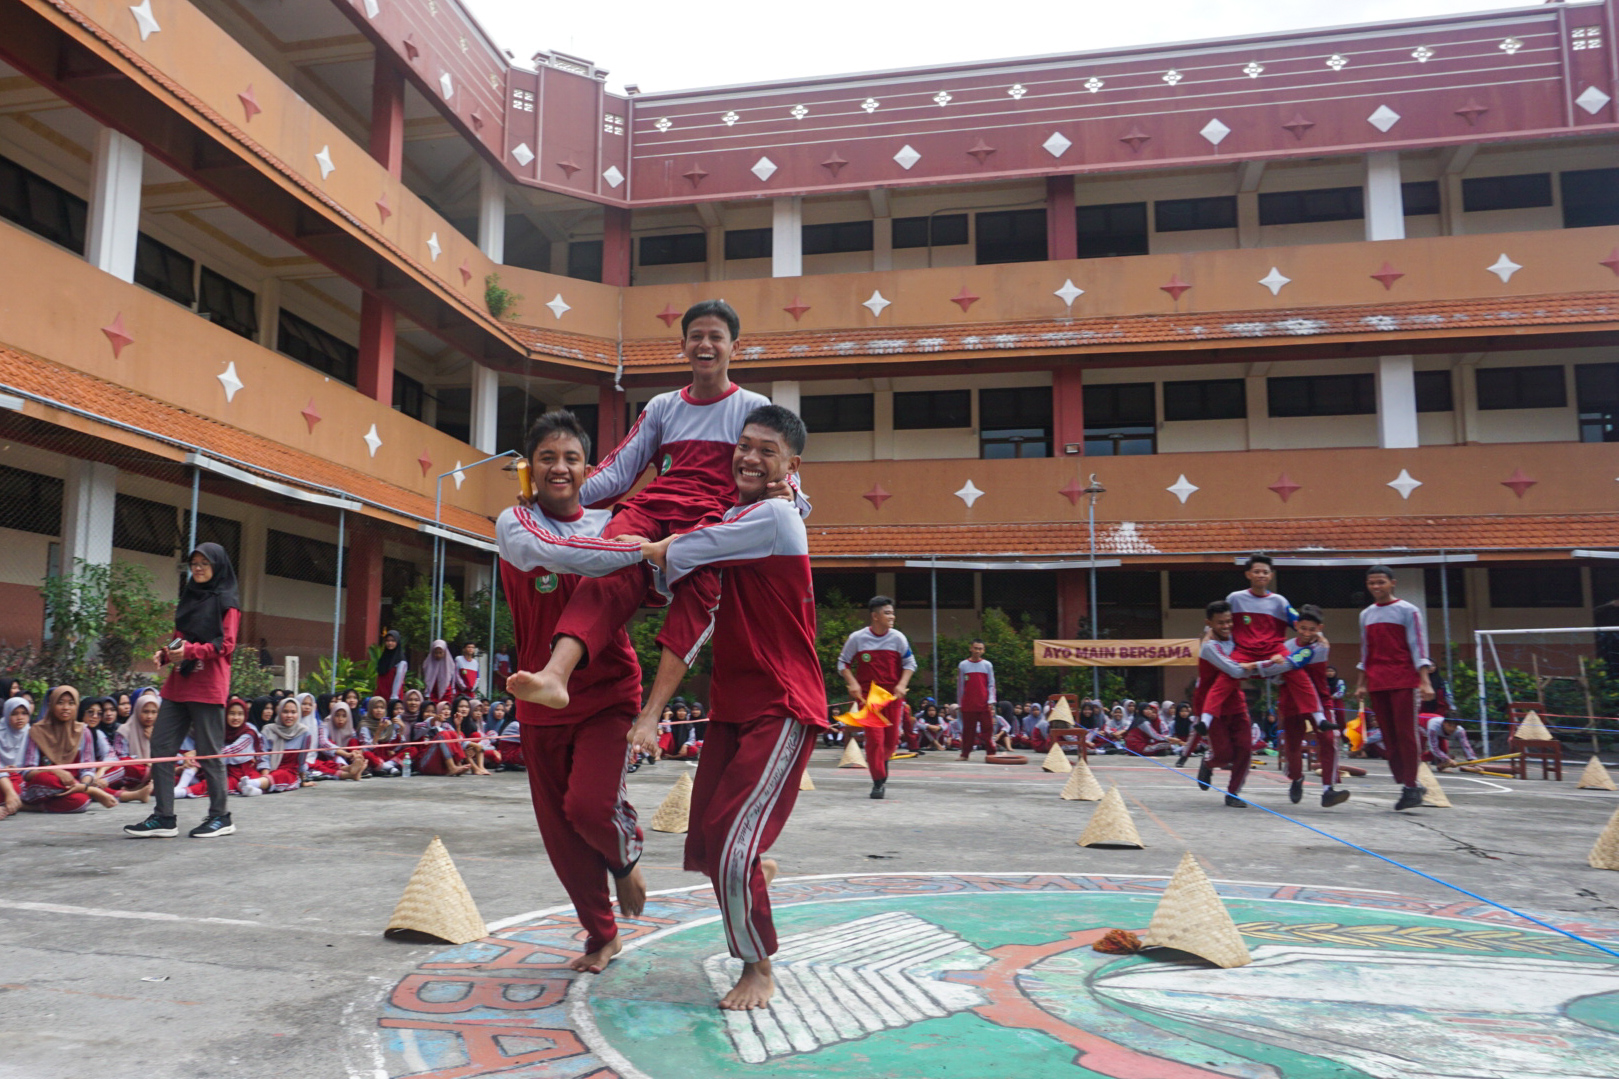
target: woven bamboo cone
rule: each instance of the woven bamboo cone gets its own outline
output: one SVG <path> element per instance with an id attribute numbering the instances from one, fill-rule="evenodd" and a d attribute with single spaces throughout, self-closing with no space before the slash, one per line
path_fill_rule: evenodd
<path id="1" fill-rule="evenodd" d="M 1421 806 L 1425 807 L 1446 808 L 1453 808 L 1452 804 L 1440 785 L 1436 776 L 1426 762 L 1421 762 L 1417 774 L 1417 782 L 1425 791 Z"/>
<path id="2" fill-rule="evenodd" d="M 651 822 L 651 829 L 669 833 L 684 833 L 688 831 L 688 822 L 691 799 L 692 783 L 690 771 L 683 771 L 667 796 L 654 813 Z"/>
<path id="3" fill-rule="evenodd" d="M 1588 864 L 1593 868 L 1619 871 L 1619 810 L 1615 810 L 1588 856 Z"/>
<path id="4" fill-rule="evenodd" d="M 799 788 L 800 791 L 812 791 L 816 789 L 806 767 L 806 769 L 801 773 L 801 778 Z"/>
<path id="5" fill-rule="evenodd" d="M 1066 697 L 1059 697 L 1057 702 L 1046 716 L 1048 725 L 1064 725 L 1071 727 L 1075 724 L 1072 710 L 1067 701 Z"/>
<path id="6" fill-rule="evenodd" d="M 1251 956 L 1235 924 L 1212 885 L 1191 853 L 1186 852 L 1155 911 L 1143 940 L 1144 947 L 1172 948 L 1198 956 L 1222 968 L 1240 967 L 1251 962 Z"/>
<path id="7" fill-rule="evenodd" d="M 1576 789 L 1596 789 L 1612 791 L 1619 790 L 1619 788 L 1598 757 L 1593 755 L 1588 762 L 1581 775 Z"/>
<path id="8" fill-rule="evenodd" d="M 1062 747 L 1059 743 L 1052 746 L 1042 764 L 1042 770 L 1053 773 L 1067 773 L 1073 771 L 1073 766 L 1068 760 Z"/>
<path id="9" fill-rule="evenodd" d="M 1513 732 L 1513 736 L 1521 741 L 1552 741 L 1554 737 L 1536 712 L 1531 710 Z"/>
<path id="10" fill-rule="evenodd" d="M 868 767 L 868 763 L 860 743 L 850 734 L 846 739 L 845 748 L 838 764 L 838 768 L 856 768 L 864 770 Z"/>
<path id="11" fill-rule="evenodd" d="M 389 920 L 385 935 L 406 932 L 420 933 L 457 945 L 469 943 L 487 936 L 488 930 L 469 892 L 442 842 L 435 836 L 425 850 Z"/>
<path id="12" fill-rule="evenodd" d="M 1060 793 L 1060 797 L 1065 800 L 1099 801 L 1104 797 L 1103 790 L 1084 759 L 1080 759 L 1073 769 L 1069 779 Z"/>
<path id="13" fill-rule="evenodd" d="M 1113 785 L 1101 799 L 1089 823 L 1076 844 L 1083 846 L 1125 846 L 1141 848 L 1145 846 L 1130 816 L 1116 785 Z"/>

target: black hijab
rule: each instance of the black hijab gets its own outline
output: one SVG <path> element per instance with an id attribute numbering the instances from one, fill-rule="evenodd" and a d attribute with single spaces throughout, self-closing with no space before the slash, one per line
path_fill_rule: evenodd
<path id="1" fill-rule="evenodd" d="M 211 643 L 222 653 L 224 632 L 223 622 L 227 611 L 241 608 L 236 574 L 228 555 L 218 543 L 204 542 L 188 558 L 200 553 L 212 565 L 213 573 L 208 582 L 198 583 L 187 574 L 183 582 L 175 614 L 176 631 L 186 640 L 199 643 Z"/>
<path id="2" fill-rule="evenodd" d="M 379 679 L 390 678 L 400 662 L 409 662 L 402 636 L 397 630 L 389 630 L 384 636 L 384 640 L 392 640 L 392 645 L 383 649 L 377 663 L 377 672 Z"/>

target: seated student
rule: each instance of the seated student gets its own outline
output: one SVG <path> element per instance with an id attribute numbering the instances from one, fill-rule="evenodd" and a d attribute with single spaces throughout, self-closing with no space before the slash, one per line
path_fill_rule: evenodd
<path id="1" fill-rule="evenodd" d="M 275 706 L 276 702 L 274 698 L 270 696 L 255 697 L 249 702 L 248 715 L 248 722 L 257 729 L 262 731 L 265 726 L 274 721 Z"/>
<path id="2" fill-rule="evenodd" d="M 266 793 L 271 783 L 265 767 L 264 736 L 248 721 L 249 711 L 247 703 L 233 696 L 226 704 L 225 729 L 219 750 L 226 768 L 227 791 L 244 796 L 256 796 Z M 207 796 L 207 783 L 199 781 L 176 791 L 176 797 L 202 798 Z"/>
<path id="3" fill-rule="evenodd" d="M 1191 737 L 1196 718 L 1192 713 L 1192 709 L 1189 703 L 1183 702 L 1174 706 L 1172 731 L 1174 736 L 1184 742 Z"/>
<path id="4" fill-rule="evenodd" d="M 343 700 L 334 700 L 330 705 L 326 724 L 317 742 L 319 751 L 309 763 L 312 773 L 339 780 L 359 780 L 365 773 L 369 764 L 363 752 L 365 732 L 355 724 L 348 705 Z"/>
<path id="5" fill-rule="evenodd" d="M 484 726 L 486 730 L 498 736 L 505 728 L 507 724 L 509 709 L 505 701 L 498 699 L 489 704 Z"/>
<path id="6" fill-rule="evenodd" d="M 109 809 L 119 803 L 119 797 L 105 789 L 103 758 L 98 757 L 94 734 L 77 719 L 79 699 L 76 689 L 66 685 L 54 688 L 48 696 L 44 716 L 29 729 L 22 762 L 20 798 L 24 809 L 38 812 L 71 813 L 84 811 L 92 800 Z M 116 764 L 109 748 L 105 758 Z"/>
<path id="7" fill-rule="evenodd" d="M 992 740 L 996 752 L 1004 752 L 1009 753 L 1012 749 L 1012 727 L 1008 719 L 1003 715 L 998 713 L 994 716 Z"/>
<path id="8" fill-rule="evenodd" d="M 277 707 L 275 721 L 262 730 L 266 756 L 260 770 L 269 774 L 268 793 L 279 793 L 297 789 L 310 783 L 308 761 L 311 754 L 307 752 L 316 746 L 316 736 L 301 715 L 302 707 L 299 698 L 289 697 L 283 699 Z"/>
<path id="9" fill-rule="evenodd" d="M 29 735 L 29 728 L 32 716 L 32 703 L 18 694 L 7 699 L 4 705 L 4 715 L 0 719 L 0 820 L 20 812 L 22 805 L 18 789 L 20 782 L 17 772 L 9 772 L 5 769 L 20 769 Z"/>
<path id="10" fill-rule="evenodd" d="M 1255 721 L 1251 723 L 1251 753 L 1255 756 L 1267 755 L 1270 750 L 1270 744 L 1264 733 L 1264 729 L 1259 722 Z"/>
<path id="11" fill-rule="evenodd" d="M 1144 756 L 1168 755 L 1178 743 L 1164 736 L 1159 727 L 1159 706 L 1151 702 L 1146 702 L 1139 707 L 1134 720 L 1123 740 L 1125 748 L 1128 752 Z"/>
<path id="12" fill-rule="evenodd" d="M 1451 750 L 1457 747 L 1463 761 L 1470 761 L 1476 757 L 1466 731 L 1459 720 L 1441 715 L 1421 715 L 1426 734 L 1424 747 L 1423 760 L 1436 764 L 1442 771 L 1456 766 L 1458 762 Z"/>
<path id="13" fill-rule="evenodd" d="M 479 729 L 472 717 L 472 703 L 469 698 L 463 696 L 454 698 L 449 721 L 461 738 L 461 745 L 470 766 L 470 775 L 491 775 L 484 759 L 486 751 Z"/>
<path id="14" fill-rule="evenodd" d="M 509 771 L 527 771 L 522 752 L 521 735 L 521 725 L 515 715 L 508 719 L 498 735 L 497 744 L 501 755 L 502 769 Z"/>
<path id="15" fill-rule="evenodd" d="M 398 777 L 402 775 L 403 763 L 410 758 L 410 749 L 402 745 L 407 739 L 407 733 L 403 723 L 398 719 L 385 715 L 390 703 L 379 697 L 373 697 L 368 702 L 368 717 L 384 713 L 369 732 L 370 744 L 365 753 L 375 775 L 386 777 Z"/>
<path id="16" fill-rule="evenodd" d="M 440 701 L 435 712 L 435 718 L 428 724 L 429 732 L 426 745 L 418 747 L 415 752 L 416 770 L 419 774 L 433 776 L 460 776 L 469 772 L 472 767 L 467 760 L 460 735 L 451 720 L 449 701 Z"/>
<path id="17" fill-rule="evenodd" d="M 920 741 L 924 748 L 932 750 L 944 750 L 946 734 L 944 721 L 936 704 L 930 702 L 924 706 L 917 723 Z"/>
<path id="18" fill-rule="evenodd" d="M 154 688 L 148 687 L 137 691 L 133 696 L 131 704 L 132 718 L 120 727 L 112 741 L 112 754 L 122 761 L 140 760 L 152 757 L 150 742 L 161 700 Z M 109 773 L 109 788 L 139 794 L 144 791 L 149 797 L 151 790 L 151 766 L 147 764 L 125 764 L 122 769 L 123 774 L 120 780 L 112 781 Z M 147 798 L 125 799 L 120 800 L 137 800 L 145 802 Z"/>

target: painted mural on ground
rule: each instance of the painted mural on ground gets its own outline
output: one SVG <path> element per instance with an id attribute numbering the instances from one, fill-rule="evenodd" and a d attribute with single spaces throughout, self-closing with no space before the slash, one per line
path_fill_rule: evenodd
<path id="1" fill-rule="evenodd" d="M 481 942 L 439 953 L 393 987 L 370 1036 L 387 1075 L 452 1078 L 500 1074 L 536 1079 L 687 1079 L 691 1077 L 907 1077 L 1177 1079 L 1416 1079 L 1608 1079 L 1619 1072 L 1619 964 L 1595 950 L 1471 901 L 1447 904 L 1381 892 L 1265 884 L 1216 884 L 1254 955 L 1250 966 L 1225 971 L 1174 953 L 1122 957 L 1094 952 L 1090 945 L 1108 928 L 1144 929 L 1167 879 L 1143 877 L 925 874 L 783 880 L 772 891 L 782 943 L 775 960 L 779 993 L 768 1011 L 721 1014 L 714 1001 L 735 979 L 739 964 L 726 953 L 712 892 L 706 887 L 652 897 L 620 958 L 600 977 L 575 976 L 562 965 L 582 948 L 582 931 L 567 909 L 534 916 Z M 1619 943 L 1619 925 L 1583 923 L 1564 926 L 1603 943 Z"/>

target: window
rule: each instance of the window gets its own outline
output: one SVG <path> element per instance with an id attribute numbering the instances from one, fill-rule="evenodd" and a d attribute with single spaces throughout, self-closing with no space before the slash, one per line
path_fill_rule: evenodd
<path id="1" fill-rule="evenodd" d="M 941 609 L 973 609 L 975 605 L 975 576 L 972 571 L 940 570 L 937 574 L 937 606 Z M 930 608 L 932 604 L 932 585 L 933 571 L 902 572 L 896 573 L 895 599 L 897 608 Z"/>
<path id="2" fill-rule="evenodd" d="M 603 242 L 599 240 L 593 241 L 577 241 L 568 243 L 568 276 L 577 279 L 601 282 L 603 272 Z"/>
<path id="3" fill-rule="evenodd" d="M 258 319 L 255 293 L 204 266 L 201 273 L 198 311 L 216 324 L 250 340 L 255 339 L 258 332 Z"/>
<path id="4" fill-rule="evenodd" d="M 419 575 L 417 568 L 414 564 L 406 560 L 390 558 L 385 556 L 383 560 L 382 577 L 382 595 L 381 606 L 385 615 L 391 614 L 394 602 L 414 585 Z M 384 617 L 384 626 L 389 620 Z"/>
<path id="5" fill-rule="evenodd" d="M 187 307 L 192 307 L 195 301 L 194 275 L 195 263 L 191 258 L 141 232 L 137 238 L 135 274 L 134 282 Z"/>
<path id="6" fill-rule="evenodd" d="M 1549 173 L 1472 178 L 1462 180 L 1463 207 L 1466 212 L 1475 212 L 1553 206 L 1551 178 Z"/>
<path id="7" fill-rule="evenodd" d="M 1267 193 L 1258 195 L 1260 225 L 1284 225 L 1361 219 L 1364 215 L 1364 194 L 1361 186 L 1339 188 Z"/>
<path id="8" fill-rule="evenodd" d="M 979 398 L 980 456 L 985 459 L 1031 458 L 1052 456 L 1051 449 L 1053 414 L 1052 390 L 1049 386 L 980 390 Z"/>
<path id="9" fill-rule="evenodd" d="M 411 417 L 419 420 L 423 418 L 426 394 L 423 384 L 419 381 L 395 370 L 393 378 L 393 392 L 392 407 Z"/>
<path id="10" fill-rule="evenodd" d="M 1578 364 L 1575 368 L 1576 397 L 1581 431 L 1581 442 L 1619 442 L 1619 364 Z"/>
<path id="11" fill-rule="evenodd" d="M 802 255 L 810 255 L 869 251 L 874 249 L 873 229 L 875 224 L 869 220 L 803 226 L 801 235 Z"/>
<path id="12" fill-rule="evenodd" d="M 278 349 L 281 353 L 354 386 L 357 378 L 358 349 L 342 341 L 333 335 L 283 309 L 279 314 Z"/>
<path id="13" fill-rule="evenodd" d="M 1162 632 L 1161 590 L 1160 575 L 1157 571 L 1112 569 L 1099 571 L 1097 579 L 1098 623 L 1104 637 L 1129 639 L 1158 638 Z"/>
<path id="14" fill-rule="evenodd" d="M 1565 171 L 1560 176 L 1564 228 L 1571 228 L 1619 224 L 1619 168 Z"/>
<path id="15" fill-rule="evenodd" d="M 113 547 L 167 557 L 176 557 L 183 539 L 179 526 L 179 512 L 176 506 L 120 494 L 115 499 L 113 530 Z"/>
<path id="16" fill-rule="evenodd" d="M 668 235 L 642 237 L 639 241 L 640 266 L 653 266 L 707 262 L 707 236 L 702 232 Z"/>
<path id="17" fill-rule="evenodd" d="M 1154 206 L 1156 232 L 1167 232 L 1233 228 L 1237 227 L 1237 201 L 1235 196 L 1212 196 L 1206 197 L 1157 201 Z"/>
<path id="18" fill-rule="evenodd" d="M 801 397 L 800 413 L 808 430 L 813 433 L 858 432 L 874 430 L 874 395 L 869 393 L 815 395 Z"/>
<path id="19" fill-rule="evenodd" d="M 84 253 L 87 215 L 86 201 L 7 159 L 0 157 L 0 216 L 51 241 L 80 254 Z"/>
<path id="20" fill-rule="evenodd" d="M 1078 258 L 1092 258 L 1148 254 L 1149 249 L 1146 202 L 1076 207 L 1077 253 Z"/>
<path id="21" fill-rule="evenodd" d="M 1164 417 L 1166 421 L 1238 419 L 1246 417 L 1246 389 L 1244 379 L 1228 379 L 1178 381 L 1164 383 Z"/>
<path id="22" fill-rule="evenodd" d="M 842 606 L 864 609 L 869 599 L 877 593 L 876 574 L 872 572 L 851 571 L 847 572 L 831 572 L 816 570 L 812 574 L 816 605 L 833 606 L 833 599 L 842 598 Z"/>
<path id="23" fill-rule="evenodd" d="M 233 566 L 241 567 L 241 522 L 204 513 L 198 513 L 197 518 L 196 543 L 212 542 L 221 546 L 230 558 Z M 182 538 L 188 538 L 190 531 L 190 511 L 185 509 L 182 513 Z"/>
<path id="24" fill-rule="evenodd" d="M 338 549 L 336 544 L 270 529 L 266 539 L 265 572 L 270 575 L 326 586 L 336 586 Z"/>
<path id="25" fill-rule="evenodd" d="M 1086 385 L 1083 389 L 1085 454 L 1098 456 L 1121 455 L 1148 455 L 1156 452 L 1156 418 L 1155 385 L 1151 383 Z"/>
<path id="26" fill-rule="evenodd" d="M 1417 412 L 1443 412 L 1454 411 L 1451 374 L 1447 369 L 1438 371 L 1417 371 L 1414 376 L 1416 408 Z"/>
<path id="27" fill-rule="evenodd" d="M 1443 609 L 1445 596 L 1444 588 L 1448 586 L 1449 608 L 1454 609 L 1466 609 L 1466 577 L 1463 567 L 1454 565 L 1441 567 L 1428 567 L 1425 572 L 1425 606 L 1434 609 Z M 1444 574 L 1444 581 L 1440 576 L 1441 569 Z"/>
<path id="28" fill-rule="evenodd" d="M 1565 374 L 1562 365 L 1498 368 L 1481 368 L 1476 371 L 1478 409 L 1493 410 L 1565 407 L 1567 403 Z"/>
<path id="29" fill-rule="evenodd" d="M 930 217 L 925 216 L 893 219 L 892 228 L 892 245 L 893 249 L 966 245 L 969 239 L 969 223 L 967 214 L 938 214 Z"/>
<path id="30" fill-rule="evenodd" d="M 1577 565 L 1563 566 L 1489 567 L 1487 571 L 1491 606 L 1497 608 L 1515 608 L 1580 607 L 1584 606 L 1580 570 Z"/>
<path id="31" fill-rule="evenodd" d="M 953 428 L 971 427 L 971 390 L 964 390 L 896 392 L 893 397 L 893 425 L 896 430 Z"/>
<path id="32" fill-rule="evenodd" d="M 734 229 L 725 231 L 725 259 L 732 260 L 771 258 L 773 251 L 773 230 L 769 228 L 757 228 L 755 229 Z"/>
<path id="33" fill-rule="evenodd" d="M 979 265 L 1005 263 L 1043 261 L 1047 256 L 1046 213 L 1042 207 L 1038 209 L 978 213 L 976 225 L 976 261 Z"/>
<path id="34" fill-rule="evenodd" d="M 1375 375 L 1364 374 L 1275 377 L 1267 379 L 1268 412 L 1271 417 L 1298 417 L 1376 414 Z"/>
<path id="35" fill-rule="evenodd" d="M 1361 609 L 1370 602 L 1365 586 L 1365 567 L 1322 568 L 1302 567 L 1280 567 L 1277 576 L 1277 589 L 1296 608 L 1304 604 L 1313 604 L 1328 609 Z M 1337 632 L 1339 639 L 1353 638 L 1354 631 L 1342 626 Z M 1244 582 L 1240 579 L 1233 589 L 1242 587 Z"/>
<path id="36" fill-rule="evenodd" d="M 1225 570 L 1194 570 L 1190 571 L 1170 571 L 1168 575 L 1169 587 L 1169 608 L 1179 610 L 1202 610 L 1209 602 L 1222 599 L 1242 583 L 1241 575 Z"/>
<path id="37" fill-rule="evenodd" d="M 1057 573 L 1050 571 L 991 571 L 981 575 L 982 606 L 986 609 L 999 609 L 1008 616 L 1015 628 L 1021 627 L 1026 616 L 1044 637 L 1058 634 L 1057 621 Z"/>
<path id="38" fill-rule="evenodd" d="M 1401 184 L 1402 192 L 1403 212 L 1405 216 L 1422 216 L 1439 214 L 1440 200 L 1439 185 L 1437 181 L 1416 181 Z"/>
<path id="39" fill-rule="evenodd" d="M 0 465 L 0 527 L 57 537 L 61 530 L 64 490 L 64 481 L 53 477 Z"/>

